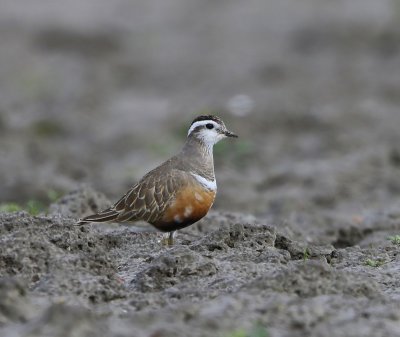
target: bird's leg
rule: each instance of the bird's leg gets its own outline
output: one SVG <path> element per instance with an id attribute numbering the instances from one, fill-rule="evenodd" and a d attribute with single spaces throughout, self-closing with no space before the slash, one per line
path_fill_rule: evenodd
<path id="1" fill-rule="evenodd" d="M 173 246 L 174 242 L 175 231 L 170 231 L 172 232 L 164 233 L 162 239 L 160 241 L 161 244 L 165 246 Z"/>
<path id="2" fill-rule="evenodd" d="M 171 231 L 170 233 L 169 231 L 168 241 L 168 245 L 170 246 L 174 245 L 174 241 L 175 231 Z"/>

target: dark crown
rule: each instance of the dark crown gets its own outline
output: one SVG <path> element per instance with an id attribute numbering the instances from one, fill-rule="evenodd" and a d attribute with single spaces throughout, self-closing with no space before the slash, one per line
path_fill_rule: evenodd
<path id="1" fill-rule="evenodd" d="M 217 122 L 219 124 L 223 124 L 223 122 L 219 117 L 212 115 L 201 115 L 194 119 L 192 123 L 190 124 L 192 125 L 196 122 L 208 120 L 211 120 Z"/>

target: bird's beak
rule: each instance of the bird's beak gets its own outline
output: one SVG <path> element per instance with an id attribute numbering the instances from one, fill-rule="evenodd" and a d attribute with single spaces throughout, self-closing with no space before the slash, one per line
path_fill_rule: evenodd
<path id="1" fill-rule="evenodd" d="M 225 130 L 224 133 L 225 136 L 235 138 L 239 138 L 237 137 L 239 136 L 234 133 L 227 130 Z"/>

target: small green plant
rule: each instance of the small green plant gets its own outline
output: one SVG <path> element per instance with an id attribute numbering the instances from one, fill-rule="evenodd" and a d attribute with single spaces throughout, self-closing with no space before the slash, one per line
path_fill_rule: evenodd
<path id="1" fill-rule="evenodd" d="M 238 330 L 232 332 L 225 335 L 223 336 L 226 337 L 247 337 L 246 331 L 242 329 L 238 329 Z"/>
<path id="2" fill-rule="evenodd" d="M 46 212 L 49 204 L 54 202 L 61 197 L 62 194 L 58 191 L 53 189 L 48 189 L 46 192 L 46 196 L 40 200 L 35 199 L 31 199 L 24 203 L 8 202 L 0 203 L 0 212 L 15 212 L 24 210 L 33 215 L 37 215 L 40 213 Z"/>
<path id="3" fill-rule="evenodd" d="M 308 260 L 311 256 L 311 253 L 308 247 L 306 247 L 303 251 L 303 259 L 304 261 Z"/>
<path id="4" fill-rule="evenodd" d="M 48 189 L 46 193 L 47 197 L 50 202 L 54 202 L 61 197 L 61 193 L 53 189 Z"/>
<path id="5" fill-rule="evenodd" d="M 0 204 L 0 212 L 5 212 L 9 213 L 14 212 L 25 210 L 26 211 L 30 214 L 35 216 L 42 212 L 46 211 L 46 209 L 45 205 L 41 202 L 37 200 L 32 199 L 22 205 L 17 203 L 11 202 L 4 203 Z"/>
<path id="6" fill-rule="evenodd" d="M 395 236 L 390 236 L 389 235 L 388 240 L 390 240 L 392 244 L 396 245 L 400 245 L 400 235 L 393 235 Z"/>
<path id="7" fill-rule="evenodd" d="M 365 261 L 365 265 L 376 268 L 381 266 L 385 264 L 385 261 L 380 259 L 375 259 L 377 260 L 372 259 L 368 259 Z"/>
<path id="8" fill-rule="evenodd" d="M 42 212 L 45 211 L 45 206 L 40 201 L 34 200 L 29 200 L 27 203 L 25 208 L 28 213 L 32 215 L 37 215 Z"/>
<path id="9" fill-rule="evenodd" d="M 256 324 L 258 325 L 255 325 L 248 335 L 248 337 L 268 337 L 268 332 L 266 328 L 260 324 Z"/>
<path id="10" fill-rule="evenodd" d="M 251 330 L 247 332 L 243 329 L 239 329 L 227 334 L 223 336 L 225 337 L 268 337 L 268 332 L 266 328 L 260 324 L 256 324 Z"/>
<path id="11" fill-rule="evenodd" d="M 55 121 L 51 120 L 40 120 L 36 122 L 35 122 L 32 127 L 34 133 L 38 136 L 45 138 L 55 137 L 61 135 L 65 134 L 66 132 L 62 125 L 59 123 Z"/>
<path id="12" fill-rule="evenodd" d="M 22 207 L 16 203 L 9 202 L 11 203 L 4 203 L 0 204 L 0 212 L 16 212 L 22 210 Z"/>

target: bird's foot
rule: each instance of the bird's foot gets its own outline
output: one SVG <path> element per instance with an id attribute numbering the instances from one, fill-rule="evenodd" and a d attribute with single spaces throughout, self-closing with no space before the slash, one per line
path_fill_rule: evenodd
<path id="1" fill-rule="evenodd" d="M 164 246 L 172 246 L 174 245 L 174 241 L 175 231 L 171 231 L 173 232 L 164 233 L 161 240 L 159 242 Z"/>

